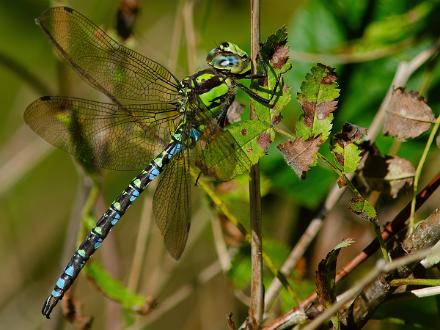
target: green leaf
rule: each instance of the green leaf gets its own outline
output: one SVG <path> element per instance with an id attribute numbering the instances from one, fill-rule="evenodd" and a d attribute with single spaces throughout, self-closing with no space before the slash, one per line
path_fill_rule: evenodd
<path id="1" fill-rule="evenodd" d="M 151 307 L 151 301 L 147 298 L 131 292 L 120 282 L 112 278 L 112 276 L 100 265 L 96 262 L 89 262 L 84 270 L 88 277 L 92 279 L 98 287 L 106 296 L 115 301 L 120 303 L 125 309 L 141 314 L 145 314 Z"/>
<path id="2" fill-rule="evenodd" d="M 359 193 L 357 196 L 353 197 L 353 198 L 350 202 L 350 207 L 352 211 L 364 218 L 372 222 L 376 221 L 377 217 L 377 214 L 375 209 L 371 203 L 360 195 Z"/>
<path id="3" fill-rule="evenodd" d="M 332 140 L 333 148 L 332 146 L 332 151 L 338 163 L 342 165 L 344 173 L 351 173 L 355 172 L 359 164 L 361 159 L 361 155 L 363 151 L 358 145 L 363 141 L 366 134 L 366 129 L 352 124 L 346 123 L 343 128 L 342 132 L 336 134 Z"/>
<path id="4" fill-rule="evenodd" d="M 300 91 L 296 97 L 303 111 L 301 119 L 297 126 L 297 135 L 305 139 L 312 137 L 321 136 L 321 140 L 325 142 L 329 135 L 332 125 L 333 116 L 332 114 L 336 109 L 340 90 L 336 81 L 337 78 L 334 69 L 321 64 L 316 64 L 306 76 L 301 86 Z"/>

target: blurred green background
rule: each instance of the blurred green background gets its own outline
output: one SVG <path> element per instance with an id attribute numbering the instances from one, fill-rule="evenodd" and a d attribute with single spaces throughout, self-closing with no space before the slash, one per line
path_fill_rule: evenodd
<path id="1" fill-rule="evenodd" d="M 68 224 L 78 198 L 80 184 L 79 171 L 69 155 L 49 146 L 25 126 L 22 117 L 27 104 L 47 92 L 54 95 L 64 94 L 99 100 L 100 96 L 71 70 L 59 62 L 50 43 L 34 22 L 35 17 L 55 2 L 36 0 L 0 1 L 0 329 L 39 329 L 72 328 L 57 321 L 49 322 L 40 315 L 41 306 L 67 258 L 62 256 L 65 244 L 73 244 L 76 234 L 69 231 Z M 432 44 L 439 35 L 440 1 L 364 0 L 304 1 L 261 0 L 261 34 L 263 40 L 281 26 L 287 26 L 293 67 L 286 78 L 291 88 L 293 101 L 284 112 L 283 126 L 292 132 L 299 112 L 295 97 L 301 82 L 313 63 L 318 62 L 336 66 L 341 90 L 340 104 L 335 117 L 335 133 L 346 122 L 368 127 L 390 84 L 399 62 L 409 60 Z M 216 230 L 211 228 L 211 220 L 218 222 L 214 210 L 199 188 L 194 195 L 194 214 L 190 242 L 181 262 L 175 263 L 164 251 L 158 231 L 153 226 L 137 290 L 141 294 L 154 296 L 159 302 L 158 309 L 149 316 L 136 318 L 135 322 L 148 322 L 147 329 L 226 329 L 226 315 L 232 312 L 237 323 L 245 318 L 247 307 L 239 298 L 246 294 L 248 267 L 237 263 L 229 276 L 219 268 L 214 240 Z M 173 33 L 182 1 L 157 1 L 143 0 L 129 46 L 172 69 L 179 79 L 190 73 L 187 63 L 194 63 L 194 70 L 204 69 L 206 53 L 222 41 L 231 41 L 248 51 L 250 18 L 248 1 L 195 0 L 193 16 L 195 47 L 193 58 L 188 59 L 186 35 L 180 24 L 181 40 L 176 51 Z M 327 169 L 317 168 L 308 173 L 306 180 L 300 181 L 273 146 L 261 164 L 264 181 L 264 234 L 278 263 L 294 244 L 324 199 L 335 178 Z M 316 264 L 337 242 L 350 235 L 358 242 L 341 256 L 344 261 L 366 245 L 371 237 L 370 229 L 341 204 L 328 218 L 321 234 L 297 271 L 297 275 L 304 285 L 299 288 L 306 296 L 313 288 L 313 276 Z M 140 218 L 146 209 L 141 202 L 134 206 L 97 256 L 113 276 L 126 283 L 129 277 Z M 94 329 L 120 329 L 126 321 L 118 306 L 107 299 L 84 276 L 80 276 L 74 295 L 83 303 L 83 314 L 95 316 Z M 436 322 L 439 314 L 434 297 L 400 306 L 412 313 L 395 316 L 410 325 L 397 325 L 386 320 L 369 322 L 370 329 L 411 328 L 414 322 Z M 84 14 L 98 25 L 113 33 L 118 0 L 56 2 L 71 6 Z M 427 85 L 424 94 L 437 116 L 440 109 L 440 71 L 435 62 L 422 68 L 409 81 L 407 88 L 417 90 Z M 97 207 L 98 214 L 136 173 L 103 171 L 103 199 Z M 426 135 L 402 145 L 399 154 L 416 164 L 426 142 Z M 409 198 L 404 193 L 398 201 L 380 200 L 379 214 L 387 221 Z M 430 153 L 421 186 L 439 170 L 440 156 L 438 148 Z M 224 196 L 234 212 L 241 213 L 245 203 L 242 197 Z M 392 138 L 380 136 L 378 140 L 379 149 L 386 153 L 392 142 Z M 424 208 L 425 214 L 439 203 L 438 192 Z M 174 303 L 170 309 L 160 312 L 164 302 Z M 416 307 L 425 317 L 412 319 Z M 389 305 L 384 318 L 395 317 Z M 235 181 L 238 187 L 246 186 L 246 179 Z M 146 204 L 151 200 L 152 191 L 145 193 Z M 280 309 L 288 308 L 288 300 L 283 300 Z M 246 97 L 239 94 L 239 101 L 246 103 Z"/>

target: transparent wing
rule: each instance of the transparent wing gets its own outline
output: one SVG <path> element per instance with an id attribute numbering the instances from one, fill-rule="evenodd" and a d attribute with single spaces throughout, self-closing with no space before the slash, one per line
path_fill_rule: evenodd
<path id="1" fill-rule="evenodd" d="M 208 112 L 204 112 L 198 111 L 196 116 L 198 117 L 196 121 L 203 124 L 204 129 L 197 145 L 194 151 L 193 158 L 197 167 L 205 174 L 216 178 L 223 181 L 227 181 L 238 175 L 247 172 L 253 164 L 245 151 L 227 128 L 221 127 L 218 122 L 218 118 L 212 118 L 208 116 Z M 256 137 L 249 135 L 242 139 L 241 144 L 244 144 Z"/>
<path id="2" fill-rule="evenodd" d="M 171 103 L 157 103 L 126 105 L 122 107 L 118 105 L 75 98 L 61 97 L 42 97 L 29 105 L 24 114 L 25 122 L 39 135 L 48 142 L 72 154 L 82 163 L 86 165 L 114 169 L 130 170 L 143 168 L 155 155 L 161 151 L 164 145 L 170 141 L 170 135 L 174 130 L 180 115 L 176 110 L 176 105 Z"/>
<path id="3" fill-rule="evenodd" d="M 70 63 L 83 78 L 112 99 L 115 103 L 156 102 L 173 102 L 178 96 L 178 90 L 179 82 L 168 70 L 158 63 L 135 52 L 119 44 L 83 15 L 68 7 L 55 7 L 47 10 L 36 20 L 55 45 L 60 52 Z"/>
<path id="4" fill-rule="evenodd" d="M 159 181 L 153 200 L 153 213 L 158 227 L 164 239 L 165 246 L 169 252 L 175 259 L 179 259 L 185 247 L 190 227 L 190 218 L 191 214 L 190 207 L 190 176 L 188 159 L 185 151 L 174 158 L 161 175 Z"/>

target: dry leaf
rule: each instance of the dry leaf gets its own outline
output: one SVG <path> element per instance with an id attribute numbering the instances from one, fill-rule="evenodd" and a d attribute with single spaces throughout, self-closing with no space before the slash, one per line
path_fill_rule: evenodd
<path id="1" fill-rule="evenodd" d="M 417 93 L 413 92 L 406 92 L 403 88 L 398 88 L 393 91 L 386 113 L 383 130 L 385 134 L 391 135 L 402 141 L 406 139 L 416 137 L 429 129 L 432 123 L 435 119 L 434 115 L 430 107 L 425 102 L 423 98 L 419 97 Z"/>
<path id="2" fill-rule="evenodd" d="M 316 155 L 320 146 L 322 142 L 320 136 L 306 140 L 298 138 L 293 141 L 289 140 L 277 146 L 278 149 L 282 152 L 284 157 L 286 161 L 292 168 L 298 176 L 302 178 L 309 169 L 316 161 Z"/>
<path id="3" fill-rule="evenodd" d="M 397 157 L 389 157 L 391 156 L 383 157 L 378 154 L 374 155 L 370 155 L 366 160 L 361 173 L 362 179 L 369 190 L 375 190 L 387 193 L 394 198 L 396 198 L 400 190 L 406 185 L 411 186 L 413 181 L 415 170 L 411 162 L 403 158 Z"/>

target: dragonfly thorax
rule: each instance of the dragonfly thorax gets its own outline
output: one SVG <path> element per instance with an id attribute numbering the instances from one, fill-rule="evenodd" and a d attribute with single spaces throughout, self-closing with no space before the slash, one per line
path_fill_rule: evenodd
<path id="1" fill-rule="evenodd" d="M 200 71 L 197 73 L 184 79 L 182 82 L 186 89 L 186 93 L 187 97 L 192 104 L 197 104 L 199 110 L 208 110 L 212 116 L 217 116 L 223 109 L 227 105 L 228 101 L 233 99 L 236 91 L 234 80 L 213 70 L 208 69 Z"/>

